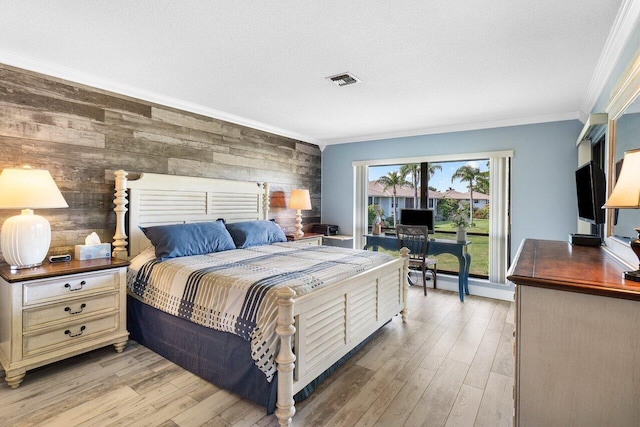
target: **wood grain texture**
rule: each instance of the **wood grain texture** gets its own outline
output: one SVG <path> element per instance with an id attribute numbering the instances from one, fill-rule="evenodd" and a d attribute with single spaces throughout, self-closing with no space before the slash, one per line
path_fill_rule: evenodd
<path id="1" fill-rule="evenodd" d="M 42 279 L 57 276 L 64 274 L 74 274 L 102 270 L 106 268 L 115 268 L 128 266 L 130 262 L 108 257 L 107 259 L 97 259 L 81 261 L 74 259 L 67 262 L 54 263 L 44 262 L 41 266 L 33 268 L 20 270 L 12 270 L 6 265 L 0 266 L 0 277 L 10 283 L 28 280 Z"/>
<path id="2" fill-rule="evenodd" d="M 573 292 L 577 292 L 609 297 L 636 300 L 640 300 L 640 283 L 624 279 L 623 273 L 627 268 L 601 247 L 581 246 L 572 245 L 566 242 L 527 239 L 522 244 L 517 258 L 518 262 L 514 263 L 507 279 L 519 285 L 533 286 Z"/>
<path id="3" fill-rule="evenodd" d="M 493 360 L 497 355 L 500 332 L 483 328 L 495 313 L 496 301 L 473 296 L 460 303 L 456 293 L 435 289 L 425 298 L 419 285 L 409 288 L 410 315 L 405 324 L 398 316 L 380 330 L 365 346 L 320 385 L 308 399 L 296 405 L 297 411 L 293 425 L 316 426 L 395 426 L 408 425 L 487 426 L 512 425 L 513 401 L 511 397 L 514 376 L 492 371 Z M 121 355 L 108 348 L 101 349 L 31 371 L 18 389 L 12 390 L 0 381 L 0 425 L 25 426 L 43 424 L 52 419 L 66 426 L 116 426 L 141 425 L 262 427 L 278 425 L 275 415 L 266 415 L 263 408 L 233 395 L 199 378 L 134 342 L 130 342 Z M 434 371 L 419 366 L 433 351 L 444 358 Z M 507 316 L 498 315 L 503 331 L 514 327 Z M 470 354 L 463 359 L 473 361 L 471 366 L 458 360 L 466 351 Z M 371 362 L 378 356 L 386 360 L 380 365 Z M 452 346 L 448 346 L 452 335 L 459 336 Z M 398 346 L 409 347 L 409 351 L 398 351 Z M 469 377 L 480 379 L 467 384 Z M 450 353 L 444 353 L 444 347 L 450 347 Z M 428 313 L 438 311 L 437 317 Z"/>
<path id="4" fill-rule="evenodd" d="M 85 235 L 96 232 L 104 242 L 112 242 L 115 220 L 112 210 L 114 170 L 123 169 L 131 172 L 130 179 L 143 172 L 270 182 L 271 194 L 285 194 L 285 202 L 270 207 L 270 215 L 283 227 L 293 229 L 296 212 L 285 207 L 292 188 L 309 188 L 313 210 L 303 212 L 303 223 L 319 222 L 321 207 L 320 190 L 321 154 L 318 146 L 188 112 L 97 89 L 5 65 L 0 64 L 0 169 L 28 165 L 49 170 L 69 205 L 69 209 L 45 209 L 35 212 L 49 220 L 52 227 L 52 240 L 50 254 L 73 253 L 73 245 L 83 243 Z M 0 210 L 0 225 L 8 217 L 16 215 L 17 211 Z"/>

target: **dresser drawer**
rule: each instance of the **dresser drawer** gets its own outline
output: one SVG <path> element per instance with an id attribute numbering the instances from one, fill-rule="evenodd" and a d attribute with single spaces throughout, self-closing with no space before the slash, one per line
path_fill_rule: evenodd
<path id="1" fill-rule="evenodd" d="M 83 298 L 77 298 L 58 303 L 41 306 L 24 310 L 23 315 L 23 330 L 28 331 L 40 327 L 44 325 L 61 321 L 70 322 L 82 317 L 103 312 L 107 312 L 118 308 L 118 291 L 113 291 L 106 294 L 102 294 L 87 296 Z"/>
<path id="2" fill-rule="evenodd" d="M 108 271 L 99 273 L 64 276 L 46 280 L 29 282 L 23 285 L 23 304 L 26 306 L 38 303 L 45 302 L 87 294 L 102 290 L 117 289 L 119 285 L 119 274 L 115 271 Z"/>
<path id="3" fill-rule="evenodd" d="M 106 316 L 98 317 L 91 317 L 79 322 L 70 322 L 56 328 L 52 328 L 39 332 L 25 333 L 23 336 L 23 357 L 65 346 L 69 346 L 92 338 L 98 335 L 118 330 L 118 313 L 114 312 Z"/>

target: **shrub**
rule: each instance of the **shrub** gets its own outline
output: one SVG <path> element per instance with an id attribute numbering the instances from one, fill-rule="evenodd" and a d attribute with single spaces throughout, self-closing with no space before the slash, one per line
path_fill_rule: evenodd
<path id="1" fill-rule="evenodd" d="M 484 208 L 478 209 L 474 212 L 474 218 L 479 219 L 488 219 L 489 217 L 489 206 L 488 204 L 483 207 Z"/>

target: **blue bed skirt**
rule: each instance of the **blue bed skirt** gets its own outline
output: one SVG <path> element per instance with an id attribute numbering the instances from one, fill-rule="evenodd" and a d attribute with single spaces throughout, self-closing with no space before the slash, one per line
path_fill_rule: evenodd
<path id="1" fill-rule="evenodd" d="M 210 382 L 266 408 L 267 414 L 271 414 L 275 409 L 277 390 L 277 374 L 272 383 L 268 383 L 265 376 L 257 367 L 251 357 L 250 343 L 235 335 L 218 331 L 196 324 L 161 311 L 128 295 L 127 300 L 127 328 L 132 339 L 185 369 Z M 296 402 L 304 400 L 318 385 L 357 351 L 372 337 L 375 332 L 294 396 Z"/>

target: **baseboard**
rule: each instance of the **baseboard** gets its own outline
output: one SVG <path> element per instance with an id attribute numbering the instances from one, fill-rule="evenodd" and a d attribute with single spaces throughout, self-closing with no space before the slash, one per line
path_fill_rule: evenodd
<path id="1" fill-rule="evenodd" d="M 514 301 L 514 291 L 510 286 L 504 285 L 491 285 L 488 281 L 480 279 L 470 278 L 469 281 L 469 293 L 472 295 L 507 301 L 511 302 Z M 438 288 L 458 293 L 458 277 L 449 275 L 438 274 L 437 278 Z M 433 287 L 432 281 L 428 281 L 428 287 Z"/>

